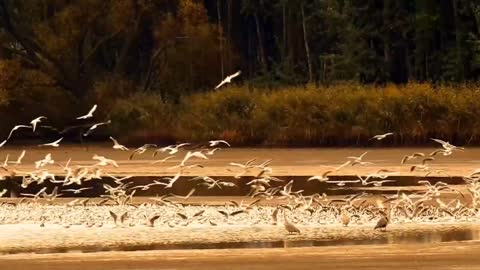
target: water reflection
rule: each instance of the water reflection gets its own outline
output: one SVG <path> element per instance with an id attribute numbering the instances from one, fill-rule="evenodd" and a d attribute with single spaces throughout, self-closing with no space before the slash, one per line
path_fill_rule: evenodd
<path id="1" fill-rule="evenodd" d="M 386 233 L 380 237 L 372 239 L 335 239 L 313 240 L 289 240 L 287 235 L 285 240 L 277 241 L 239 242 L 198 243 L 181 243 L 173 244 L 163 243 L 144 245 L 135 245 L 121 246 L 114 248 L 100 248 L 90 247 L 81 248 L 75 251 L 87 252 L 110 251 L 127 251 L 150 250 L 168 250 L 191 249 L 232 249 L 265 248 L 284 248 L 307 247 L 337 246 L 346 245 L 374 245 L 397 244 L 420 244 L 461 241 L 480 240 L 480 230 L 462 229 L 460 230 L 440 231 L 393 234 Z M 37 251 L 37 253 L 56 253 L 71 252 L 73 251 L 62 248 Z"/>

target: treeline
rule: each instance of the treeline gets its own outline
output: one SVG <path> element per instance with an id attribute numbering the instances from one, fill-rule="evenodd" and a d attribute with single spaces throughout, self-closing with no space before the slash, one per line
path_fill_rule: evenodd
<path id="1" fill-rule="evenodd" d="M 228 136 L 230 128 L 225 124 L 197 127 L 187 136 L 187 123 L 171 123 L 166 121 L 188 121 L 174 112 L 183 108 L 187 99 L 192 103 L 188 108 L 193 112 L 202 109 L 201 99 L 225 95 L 211 92 L 216 84 L 225 76 L 239 70 L 244 71 L 236 82 L 243 85 L 242 90 L 265 103 L 264 98 L 278 99 L 279 111 L 288 111 L 288 101 L 277 97 L 283 95 L 302 96 L 323 99 L 331 95 L 347 95 L 336 98 L 355 100 L 355 96 L 365 90 L 365 96 L 378 95 L 390 84 L 407 86 L 397 89 L 428 88 L 448 89 L 453 96 L 476 93 L 471 88 L 480 76 L 480 2 L 467 0 L 382 0 L 90 0 L 80 1 L 58 0 L 34 0 L 30 1 L 0 0 L 0 113 L 5 116 L 1 125 L 6 130 L 14 124 L 31 120 L 33 116 L 46 115 L 52 123 L 65 126 L 76 124 L 70 120 L 85 112 L 96 102 L 99 106 L 97 121 L 108 118 L 123 119 L 121 123 L 115 123 L 109 128 L 131 135 L 142 133 L 146 136 L 148 128 L 164 129 L 167 125 L 177 132 L 168 136 L 183 139 L 206 136 Z M 240 135 L 240 142 L 281 144 L 299 136 L 307 144 L 336 144 L 329 136 L 316 133 L 305 137 L 306 128 L 295 121 L 283 122 L 277 119 L 279 113 L 266 114 L 282 127 L 277 133 L 291 134 L 284 139 Z M 359 125 L 369 134 L 374 131 L 401 130 L 399 126 L 365 123 Z M 469 103 L 459 111 L 474 115 L 474 106 Z M 227 98 L 221 106 L 241 106 Z M 345 134 L 344 139 L 350 144 L 359 140 Z M 438 119 L 451 123 L 446 114 L 435 115 Z M 220 114 L 216 117 L 236 119 L 236 115 Z M 163 119 L 158 125 L 145 122 L 151 119 Z M 350 122 L 332 117 L 329 121 L 339 120 L 357 126 L 356 121 Z M 238 90 L 221 89 L 235 96 Z M 195 118 L 214 123 L 213 119 L 205 119 L 199 115 Z M 458 137 L 466 141 L 466 130 Z M 313 90 L 305 94 L 296 88 Z M 302 135 L 293 135 L 295 126 Z M 257 134 L 264 125 L 250 132 Z M 417 141 L 413 137 L 404 143 Z M 265 106 L 254 102 L 256 108 Z M 465 129 L 473 132 L 474 126 Z M 430 108 L 426 103 L 421 108 Z"/>

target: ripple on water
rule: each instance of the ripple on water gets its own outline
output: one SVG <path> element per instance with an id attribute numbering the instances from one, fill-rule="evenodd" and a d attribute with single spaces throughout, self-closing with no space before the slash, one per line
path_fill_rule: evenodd
<path id="1" fill-rule="evenodd" d="M 286 234 L 283 226 L 263 225 L 249 226 L 229 225 L 215 227 L 196 225 L 189 227 L 163 228 L 154 228 L 138 226 L 125 228 L 117 227 L 86 228 L 81 226 L 73 226 L 67 229 L 57 225 L 48 225 L 44 228 L 28 224 L 4 225 L 0 226 L 0 252 L 5 253 L 33 252 L 44 253 L 50 253 L 75 251 L 90 252 L 114 250 L 115 251 L 185 249 L 253 248 L 306 247 L 344 245 L 410 244 L 419 244 L 457 241 L 480 240 L 480 225 L 468 223 L 464 224 L 392 224 L 387 232 L 373 231 L 371 225 L 365 225 L 348 227 L 328 226 L 299 226 L 303 234 L 295 235 Z"/>

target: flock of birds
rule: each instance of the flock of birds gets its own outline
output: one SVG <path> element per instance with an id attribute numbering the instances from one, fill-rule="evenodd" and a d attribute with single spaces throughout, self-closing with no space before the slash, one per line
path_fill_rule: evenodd
<path id="1" fill-rule="evenodd" d="M 42 227 L 56 224 L 67 228 L 71 226 L 101 227 L 105 224 L 116 226 L 166 226 L 171 227 L 204 224 L 208 226 L 228 225 L 283 224 L 288 233 L 301 233 L 301 225 L 332 224 L 338 223 L 343 225 L 375 223 L 374 229 L 386 230 L 388 224 L 392 223 L 473 220 L 479 218 L 480 192 L 480 169 L 464 177 L 465 185 L 463 191 L 443 182 L 418 181 L 425 188 L 417 192 L 399 192 L 394 195 L 373 195 L 365 192 L 341 197 L 317 193 L 309 196 L 304 195 L 302 190 L 294 190 L 294 180 L 286 181 L 273 176 L 272 159 L 262 162 L 252 159 L 244 163 L 232 162 L 228 164 L 236 178 L 254 174 L 254 179 L 245 184 L 251 189 L 244 200 L 248 202 L 225 201 L 224 205 L 193 205 L 187 201 L 199 188 L 214 189 L 237 188 L 237 183 L 205 176 L 197 176 L 184 181 L 194 181 L 198 184 L 184 196 L 172 193 L 151 198 L 147 202 L 135 203 L 134 195 L 139 190 L 145 191 L 155 186 L 171 189 L 175 185 L 181 185 L 181 178 L 188 169 L 204 167 L 203 163 L 196 163 L 192 161 L 212 159 L 217 152 L 230 145 L 226 140 L 213 140 L 201 145 L 183 143 L 159 148 L 154 144 L 146 144 L 132 151 L 110 136 L 114 150 L 131 152 L 129 159 L 134 159 L 152 149 L 152 156 L 165 155 L 162 159 L 154 160 L 151 164 L 163 163 L 179 154 L 185 154 L 180 162 L 167 170 L 178 171 L 171 177 L 164 177 L 144 185 L 135 185 L 130 176 L 119 177 L 106 173 L 107 167 L 120 167 L 115 160 L 95 154 L 93 158 L 94 165 L 71 165 L 71 159 L 64 164 L 55 161 L 51 153 L 46 154 L 44 158 L 35 162 L 33 171 L 18 171 L 17 166 L 21 164 L 27 151 L 23 151 L 13 162 L 7 157 L 0 167 L 4 172 L 1 176 L 0 181 L 12 181 L 21 176 L 20 188 L 25 189 L 34 183 L 41 186 L 50 181 L 55 187 L 48 193 L 46 185 L 34 194 L 20 193 L 23 198 L 15 201 L 5 200 L 0 203 L 0 224 L 36 223 Z M 329 176 L 349 166 L 372 166 L 366 152 L 359 156 L 348 157 L 346 162 L 336 167 L 325 166 L 323 174 L 311 176 L 307 181 L 318 181 L 341 187 L 355 183 L 364 186 L 381 186 L 387 182 L 395 182 L 392 178 L 398 172 L 382 169 L 354 180 L 331 180 Z M 429 154 L 415 153 L 402 157 L 402 165 L 417 159 L 422 159 L 420 163 L 411 166 L 411 171 L 424 171 L 426 175 L 443 172 L 431 168 L 429 164 L 439 155 L 447 156 L 464 149 L 438 139 L 432 139 L 443 147 Z M 59 196 L 78 195 L 91 188 L 84 185 L 90 181 L 97 181 L 103 187 L 104 193 L 100 198 L 77 198 L 65 203 L 54 203 Z M 0 146 L 4 145 L 18 129 L 31 129 L 35 132 L 47 117 L 41 116 L 32 120 L 29 125 L 16 125 Z M 88 136 L 98 128 L 111 122 L 106 121 L 92 124 L 81 136 Z M 98 106 L 94 105 L 88 113 L 77 118 L 81 120 L 92 118 Z M 44 147 L 59 147 L 63 137 L 52 142 L 38 145 Z M 383 140 L 394 133 L 375 135 L 371 140 Z M 49 169 L 58 166 L 63 170 L 62 176 L 56 175 Z M 455 194 L 448 202 L 441 196 L 445 193 Z M 7 188 L 0 191 L 0 197 L 8 194 Z M 113 179 L 113 184 L 104 183 L 104 179 Z"/>

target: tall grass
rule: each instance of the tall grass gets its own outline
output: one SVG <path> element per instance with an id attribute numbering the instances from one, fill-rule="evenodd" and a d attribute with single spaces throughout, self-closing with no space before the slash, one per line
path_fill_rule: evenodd
<path id="1" fill-rule="evenodd" d="M 129 134 L 136 134 L 139 130 L 150 131 L 161 131 L 164 136 L 180 141 L 202 141 L 215 138 L 225 139 L 237 145 L 306 146 L 332 146 L 365 145 L 370 137 L 378 133 L 395 132 L 396 136 L 382 143 L 386 145 L 409 145 L 426 143 L 432 136 L 463 144 L 480 144 L 480 92 L 475 85 L 453 86 L 434 86 L 427 84 L 410 83 L 404 86 L 391 85 L 384 87 L 367 86 L 354 84 L 344 84 L 327 87 L 290 87 L 274 90 L 251 89 L 244 87 L 233 87 L 214 92 L 193 95 L 183 98 L 180 104 L 174 105 L 161 102 L 160 97 L 144 95 L 139 96 L 133 101 L 121 101 L 115 111 L 119 120 L 123 121 L 117 132 L 126 132 L 122 128 L 125 124 L 133 129 Z"/>

